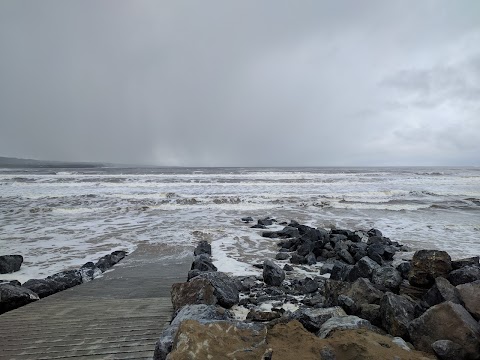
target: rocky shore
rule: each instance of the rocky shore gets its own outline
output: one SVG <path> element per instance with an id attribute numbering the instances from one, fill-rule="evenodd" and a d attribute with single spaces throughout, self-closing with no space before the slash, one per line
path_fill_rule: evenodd
<path id="1" fill-rule="evenodd" d="M 267 218 L 258 220 L 253 228 L 266 230 L 261 235 L 278 243 L 279 252 L 274 259 L 267 259 L 261 264 L 251 264 L 262 269 L 262 276 L 230 276 L 217 270 L 211 259 L 212 251 L 209 242 L 201 241 L 195 249 L 193 263 L 186 282 L 172 285 L 171 293 L 174 315 L 170 325 L 164 330 L 156 346 L 154 359 L 261 359 L 265 360 L 302 359 L 440 359 L 444 360 L 480 359 L 480 270 L 479 257 L 453 261 L 447 252 L 436 250 L 419 250 L 409 259 L 403 255 L 404 246 L 385 237 L 378 229 L 363 230 L 330 229 L 314 228 L 291 221 L 278 231 L 267 230 L 276 220 Z M 246 224 L 254 219 L 244 217 Z M 306 272 L 315 276 L 305 276 Z"/>
<path id="2" fill-rule="evenodd" d="M 88 262 L 78 269 L 74 270 L 67 270 L 51 275 L 44 279 L 31 279 L 22 284 L 16 280 L 10 281 L 0 280 L 0 314 L 4 313 L 40 299 L 70 288 L 90 281 L 97 277 L 123 259 L 126 255 L 126 251 L 115 251 L 110 254 L 102 257 L 96 263 Z M 12 270 L 7 272 L 19 271 L 23 258 L 19 255 L 8 255 L 1 257 L 5 269 Z"/>

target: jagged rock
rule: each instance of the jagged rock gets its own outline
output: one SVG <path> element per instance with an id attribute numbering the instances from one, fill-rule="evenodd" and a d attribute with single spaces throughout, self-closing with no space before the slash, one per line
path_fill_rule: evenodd
<path id="1" fill-rule="evenodd" d="M 4 256 L 0 256 L 0 274 L 12 273 L 20 270 L 20 268 L 23 262 L 23 257 L 20 255 L 2 255 Z"/>
<path id="2" fill-rule="evenodd" d="M 400 263 L 396 268 L 400 273 L 403 279 L 408 279 L 408 275 L 410 271 L 411 267 L 409 260 L 404 262 Z"/>
<path id="3" fill-rule="evenodd" d="M 415 303 L 405 297 L 388 292 L 387 292 L 380 302 L 380 312 L 383 326 L 391 335 L 401 337 L 407 339 L 409 334 L 408 331 L 408 324 L 414 319 L 415 311 Z"/>
<path id="4" fill-rule="evenodd" d="M 293 253 L 290 259 L 290 262 L 293 264 L 306 264 L 307 262 L 307 261 L 304 256 L 302 256 L 296 253 Z"/>
<path id="5" fill-rule="evenodd" d="M 266 226 L 260 224 L 256 224 L 250 227 L 253 228 L 266 229 Z"/>
<path id="6" fill-rule="evenodd" d="M 191 270 L 198 270 L 204 272 L 218 271 L 216 267 L 211 260 L 210 256 L 206 254 L 202 254 L 195 257 L 191 267 Z"/>
<path id="7" fill-rule="evenodd" d="M 299 237 L 300 235 L 299 230 L 295 227 L 290 226 L 286 226 L 281 230 L 277 232 L 278 236 L 282 237 L 291 238 Z"/>
<path id="8" fill-rule="evenodd" d="M 367 245 L 371 245 L 378 244 L 385 246 L 390 245 L 390 243 L 391 243 L 389 239 L 382 236 L 370 236 L 367 240 Z"/>
<path id="9" fill-rule="evenodd" d="M 347 279 L 350 272 L 353 267 L 353 265 L 349 265 L 339 261 L 334 261 L 334 266 L 332 270 L 330 278 L 334 280 L 341 280 L 343 281 Z"/>
<path id="10" fill-rule="evenodd" d="M 373 228 L 367 231 L 367 235 L 370 237 L 374 237 L 374 236 L 378 237 L 382 237 L 383 235 L 381 231 L 377 229 Z"/>
<path id="11" fill-rule="evenodd" d="M 154 360 L 166 360 L 166 357 L 172 348 L 173 341 L 176 335 L 181 322 L 189 319 L 204 322 L 219 320 L 233 320 L 233 314 L 226 310 L 218 306 L 210 305 L 201 305 L 188 305 L 183 307 L 177 314 L 168 327 L 163 330 L 161 335 L 155 346 Z"/>
<path id="12" fill-rule="evenodd" d="M 32 291 L 26 288 L 9 284 L 0 284 L 0 314 L 4 313 L 22 306 L 34 301 L 39 300 L 39 296 Z"/>
<path id="13" fill-rule="evenodd" d="M 406 280 L 404 280 L 400 285 L 399 294 L 408 296 L 415 300 L 419 300 L 423 298 L 423 296 L 427 293 L 428 289 L 428 288 L 421 287 L 417 287 L 412 285 Z"/>
<path id="14" fill-rule="evenodd" d="M 351 287 L 352 284 L 344 281 L 332 280 L 331 278 L 326 280 L 324 293 L 326 300 L 326 306 L 334 306 L 338 305 L 337 300 L 339 295 L 346 294 Z"/>
<path id="15" fill-rule="evenodd" d="M 307 294 L 301 301 L 301 303 L 307 306 L 314 308 L 324 308 L 326 303 L 326 298 L 322 295 L 321 295 L 317 293 L 313 294 Z"/>
<path id="16" fill-rule="evenodd" d="M 307 265 L 312 265 L 316 264 L 317 260 L 316 262 L 316 256 L 312 253 L 310 253 L 306 255 L 305 259 L 307 263 Z"/>
<path id="17" fill-rule="evenodd" d="M 381 244 L 376 243 L 376 244 L 369 245 L 367 248 L 367 256 L 369 257 L 380 265 L 384 264 L 383 263 L 383 256 L 385 252 L 385 246 Z"/>
<path id="18" fill-rule="evenodd" d="M 310 278 L 311 277 L 306 277 L 306 278 L 299 280 L 298 286 L 300 290 L 301 293 L 304 294 L 312 293 L 318 290 L 319 287 L 318 282 Z"/>
<path id="19" fill-rule="evenodd" d="M 303 241 L 302 239 L 302 243 L 298 246 L 297 251 L 298 255 L 303 256 L 305 256 L 312 252 L 314 248 L 314 242 L 313 242 L 309 240 Z"/>
<path id="20" fill-rule="evenodd" d="M 286 260 L 290 258 L 290 255 L 287 253 L 283 252 L 279 252 L 275 257 L 276 260 Z"/>
<path id="21" fill-rule="evenodd" d="M 333 269 L 334 265 L 333 263 L 324 263 L 321 268 L 320 270 L 320 274 L 322 275 L 324 274 L 331 273 Z"/>
<path id="22" fill-rule="evenodd" d="M 468 265 L 470 266 L 465 266 L 457 270 L 453 270 L 447 277 L 451 284 L 455 286 L 462 284 L 469 283 L 480 279 L 480 266 L 476 266 Z"/>
<path id="23" fill-rule="evenodd" d="M 359 278 L 344 292 L 342 294 L 346 295 L 354 300 L 357 305 L 368 304 L 379 304 L 383 294 L 380 290 L 376 289 L 368 279 L 363 278 Z"/>
<path id="24" fill-rule="evenodd" d="M 80 269 L 80 274 L 82 279 L 82 283 L 84 283 L 88 282 L 101 275 L 102 271 L 97 267 L 95 265 L 93 262 L 87 262 L 87 263 L 83 265 Z"/>
<path id="25" fill-rule="evenodd" d="M 465 351 L 466 359 L 476 359 L 480 358 L 480 326 L 466 310 L 461 305 L 450 302 L 445 302 L 434 306 L 429 309 L 421 316 L 411 322 L 408 327 L 410 337 L 416 349 L 427 352 L 432 352 L 432 344 L 438 340 L 449 340 L 458 343 Z"/>
<path id="26" fill-rule="evenodd" d="M 400 272 L 394 268 L 390 266 L 379 267 L 375 268 L 372 274 L 372 283 L 382 286 L 393 291 L 397 291 L 402 281 L 402 278 Z"/>
<path id="27" fill-rule="evenodd" d="M 450 301 L 458 304 L 462 304 L 461 300 L 460 300 L 458 291 L 449 281 L 442 277 L 437 277 L 434 284 L 425 295 L 423 299 L 429 306 L 433 306 L 446 301 Z"/>
<path id="28" fill-rule="evenodd" d="M 380 305 L 374 304 L 361 304 L 358 309 L 358 316 L 369 321 L 373 325 L 378 327 L 382 326 L 382 321 L 380 309 Z"/>
<path id="29" fill-rule="evenodd" d="M 437 356 L 442 360 L 460 360 L 465 359 L 465 352 L 462 347 L 458 344 L 452 341 L 448 340 L 439 340 L 432 343 L 432 348 Z"/>
<path id="30" fill-rule="evenodd" d="M 187 274 L 187 281 L 188 281 L 203 273 L 204 273 L 204 272 L 197 269 L 193 269 L 195 270 L 189 270 Z"/>
<path id="31" fill-rule="evenodd" d="M 453 270 L 456 270 L 466 266 L 480 266 L 480 257 L 478 256 L 474 256 L 476 257 L 471 257 L 452 261 L 452 266 Z"/>
<path id="32" fill-rule="evenodd" d="M 480 320 L 480 280 L 478 280 L 473 282 L 459 285 L 455 288 L 458 290 L 459 297 L 464 304 L 467 311 L 468 310 L 476 320 Z"/>
<path id="33" fill-rule="evenodd" d="M 284 271 L 293 271 L 294 269 L 291 265 L 287 264 L 285 264 L 283 268 Z"/>
<path id="34" fill-rule="evenodd" d="M 358 309 L 357 305 L 353 299 L 348 296 L 344 295 L 339 295 L 337 301 L 338 305 L 342 307 L 348 315 L 353 315 L 357 313 Z"/>
<path id="35" fill-rule="evenodd" d="M 249 320 L 257 322 L 267 322 L 281 317 L 280 313 L 276 311 L 262 311 L 253 309 L 252 308 L 247 315 L 246 319 Z"/>
<path id="36" fill-rule="evenodd" d="M 273 219 L 267 218 L 263 219 L 260 219 L 256 222 L 258 222 L 258 225 L 268 226 L 273 225 Z"/>
<path id="37" fill-rule="evenodd" d="M 23 288 L 24 287 L 32 291 L 37 294 L 39 298 L 43 298 L 64 290 L 67 288 L 65 284 L 51 279 L 31 279 L 23 284 Z"/>
<path id="38" fill-rule="evenodd" d="M 242 220 L 240 221 L 247 223 L 254 221 L 255 220 L 251 217 L 244 217 L 240 219 Z"/>
<path id="39" fill-rule="evenodd" d="M 116 264 L 126 256 L 126 252 L 124 251 L 114 251 L 114 252 L 99 259 L 95 265 L 97 267 L 103 272 L 110 268 Z"/>
<path id="40" fill-rule="evenodd" d="M 354 281 L 359 278 L 366 278 L 371 279 L 374 270 L 380 266 L 373 260 L 367 256 L 363 256 L 360 260 L 359 259 L 352 269 L 349 274 L 348 279 L 350 281 Z"/>
<path id="41" fill-rule="evenodd" d="M 275 286 L 280 286 L 283 281 L 285 278 L 285 272 L 277 265 L 272 261 L 270 260 L 265 260 L 263 266 L 263 278 L 264 282 L 268 285 Z"/>
<path id="42" fill-rule="evenodd" d="M 434 250 L 420 250 L 414 253 L 411 263 L 411 269 L 409 275 L 409 281 L 411 285 L 422 287 L 429 287 L 434 284 L 434 279 L 439 276 L 446 277 L 451 270 L 451 259 L 448 253 L 444 251 Z"/>
<path id="43" fill-rule="evenodd" d="M 371 324 L 368 320 L 362 319 L 356 316 L 350 315 L 348 316 L 332 317 L 325 322 L 321 327 L 317 334 L 321 338 L 326 338 L 332 335 L 335 331 L 340 330 L 348 330 L 365 329 L 373 331 L 380 331 Z"/>
<path id="44" fill-rule="evenodd" d="M 267 232 L 262 232 L 261 236 L 267 238 L 277 238 L 280 236 L 276 233 L 278 232 L 270 231 L 265 231 Z"/>
<path id="45" fill-rule="evenodd" d="M 173 284 L 171 290 L 171 299 L 173 307 L 175 311 L 187 305 L 200 304 L 204 304 L 211 305 L 216 304 L 217 300 L 214 294 L 214 289 L 209 280 L 197 277 L 188 282 Z"/>
<path id="46" fill-rule="evenodd" d="M 351 255 L 346 249 L 343 249 L 338 252 L 338 257 L 339 255 L 340 259 L 351 265 L 354 265 L 355 263 L 355 261 Z"/>
<path id="47" fill-rule="evenodd" d="M 67 289 L 81 284 L 82 282 L 82 276 L 80 271 L 78 270 L 66 270 L 68 271 L 63 271 L 47 277 L 46 280 L 50 279 L 60 283 Z"/>
<path id="48" fill-rule="evenodd" d="M 236 284 L 233 278 L 230 277 L 224 273 L 220 272 L 207 272 L 199 275 L 197 278 L 204 279 L 208 280 L 214 289 L 214 295 L 216 299 L 218 304 L 226 308 L 230 308 L 231 307 L 239 302 L 239 292 Z"/>
<path id="49" fill-rule="evenodd" d="M 318 332 L 323 324 L 329 319 L 333 317 L 347 316 L 344 310 L 338 306 L 334 306 L 336 307 L 311 309 L 307 308 L 299 309 L 293 313 L 292 318 L 299 321 L 307 330 L 314 333 Z"/>
<path id="50" fill-rule="evenodd" d="M 194 255 L 196 256 L 202 254 L 212 255 L 212 251 L 211 246 L 207 241 L 203 240 L 199 242 L 194 250 Z"/>

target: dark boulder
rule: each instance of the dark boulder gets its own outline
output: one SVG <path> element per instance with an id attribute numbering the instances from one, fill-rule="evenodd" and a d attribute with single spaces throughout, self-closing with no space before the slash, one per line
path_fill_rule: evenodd
<path id="1" fill-rule="evenodd" d="M 478 280 L 473 282 L 459 285 L 455 288 L 458 290 L 458 294 L 465 307 L 467 311 L 469 311 L 476 320 L 480 320 L 480 280 Z"/>
<path id="2" fill-rule="evenodd" d="M 39 298 L 43 298 L 64 290 L 67 288 L 65 284 L 51 279 L 31 279 L 23 284 L 23 288 L 24 287 L 32 291 L 37 294 Z"/>
<path id="3" fill-rule="evenodd" d="M 32 291 L 26 288 L 20 286 L 16 286 L 8 284 L 0 284 L 0 314 L 4 313 L 22 306 L 34 301 L 39 300 L 39 296 Z"/>
<path id="4" fill-rule="evenodd" d="M 480 266 L 480 260 L 479 262 L 480 257 L 479 256 L 475 256 L 475 257 L 466 258 L 452 261 L 452 266 L 453 270 L 456 270 L 466 266 Z"/>
<path id="5" fill-rule="evenodd" d="M 265 219 L 260 219 L 257 221 L 258 225 L 267 226 L 273 225 L 274 220 L 269 218 L 263 218 Z"/>
<path id="6" fill-rule="evenodd" d="M 357 313 L 358 312 L 358 308 L 356 303 L 353 299 L 346 295 L 339 295 L 337 301 L 338 305 L 342 307 L 348 315 L 353 315 Z"/>
<path id="7" fill-rule="evenodd" d="M 284 271 L 293 271 L 294 269 L 291 265 L 287 264 L 285 264 L 283 268 Z"/>
<path id="8" fill-rule="evenodd" d="M 374 237 L 374 236 L 378 237 L 382 237 L 383 235 L 381 231 L 377 229 L 373 228 L 367 231 L 367 235 L 370 237 Z"/>
<path id="9" fill-rule="evenodd" d="M 339 280 L 343 281 L 347 279 L 351 270 L 353 267 L 353 265 L 349 265 L 344 263 L 340 261 L 335 261 L 332 270 L 331 274 L 330 279 L 335 280 Z"/>
<path id="10" fill-rule="evenodd" d="M 305 256 L 312 252 L 314 248 L 314 244 L 312 241 L 308 240 L 302 240 L 297 249 L 297 251 L 298 255 L 303 256 Z"/>
<path id="11" fill-rule="evenodd" d="M 263 278 L 264 282 L 268 285 L 275 286 L 280 286 L 285 278 L 285 272 L 277 265 L 272 261 L 270 260 L 265 260 L 263 266 Z"/>
<path id="12" fill-rule="evenodd" d="M 374 287 L 371 282 L 367 279 L 363 278 L 359 278 L 345 291 L 340 292 L 346 295 L 354 300 L 357 305 L 368 304 L 379 304 L 380 300 L 383 296 L 383 292 Z"/>
<path id="13" fill-rule="evenodd" d="M 439 340 L 432 343 L 432 348 L 437 356 L 438 356 L 440 360 L 461 360 L 465 359 L 465 352 L 462 347 L 458 344 L 452 341 L 448 340 Z"/>
<path id="14" fill-rule="evenodd" d="M 446 277 L 451 270 L 451 259 L 448 253 L 444 251 L 434 250 L 422 250 L 415 252 L 411 262 L 411 269 L 409 275 L 409 281 L 411 285 L 422 287 L 429 287 L 434 284 L 434 279 L 439 276 Z"/>
<path id="15" fill-rule="evenodd" d="M 236 282 L 233 278 L 222 272 L 208 272 L 200 274 L 197 278 L 204 279 L 208 280 L 214 289 L 214 295 L 217 300 L 218 304 L 225 308 L 229 308 L 236 304 L 238 304 L 239 300 L 239 293 Z"/>
<path id="16" fill-rule="evenodd" d="M 429 309 L 421 316 L 410 322 L 408 329 L 410 338 L 417 350 L 433 353 L 432 344 L 439 340 L 449 340 L 458 344 L 464 349 L 466 359 L 480 359 L 480 326 L 474 319 L 461 305 L 450 302 L 445 302 L 434 306 Z"/>
<path id="17" fill-rule="evenodd" d="M 286 226 L 281 230 L 277 232 L 278 236 L 284 238 L 293 238 L 301 236 L 299 231 L 296 227 Z"/>
<path id="18" fill-rule="evenodd" d="M 333 317 L 341 316 L 345 316 L 347 315 L 341 307 L 335 306 L 337 307 L 323 308 L 318 308 L 314 309 L 304 308 L 298 310 L 293 313 L 292 318 L 299 321 L 303 326 L 307 330 L 313 333 L 318 332 L 323 324 L 329 319 Z"/>
<path id="19" fill-rule="evenodd" d="M 399 287 L 402 281 L 401 273 L 393 267 L 389 266 L 384 266 L 382 267 L 375 268 L 372 274 L 372 283 L 376 284 L 391 290 L 391 291 L 398 292 Z"/>
<path id="20" fill-rule="evenodd" d="M 307 277 L 298 281 L 298 287 L 301 293 L 304 294 L 312 293 L 318 290 L 319 286 L 318 282 L 314 280 L 309 277 Z"/>
<path id="21" fill-rule="evenodd" d="M 197 270 L 205 272 L 216 271 L 218 270 L 211 260 L 210 256 L 206 254 L 202 254 L 195 257 L 191 267 L 191 270 Z"/>
<path id="22" fill-rule="evenodd" d="M 361 304 L 358 309 L 358 316 L 369 321 L 372 325 L 380 327 L 382 326 L 382 321 L 380 309 L 380 305 L 374 304 Z"/>
<path id="23" fill-rule="evenodd" d="M 111 261 L 113 264 L 114 265 L 116 264 L 126 257 L 126 252 L 122 250 L 118 250 L 111 253 Z"/>
<path id="24" fill-rule="evenodd" d="M 390 292 L 386 292 L 380 302 L 380 312 L 383 326 L 391 335 L 401 337 L 408 340 L 408 324 L 414 319 L 415 311 L 415 303 L 403 296 L 394 294 Z"/>
<path id="25" fill-rule="evenodd" d="M 66 270 L 47 277 L 46 280 L 53 280 L 62 284 L 65 288 L 66 289 L 82 284 L 82 276 L 80 271 L 78 270 Z"/>
<path id="26" fill-rule="evenodd" d="M 102 274 L 102 272 L 98 267 L 97 268 L 93 262 L 88 262 L 82 266 L 79 270 L 81 275 L 82 281 L 82 283 L 85 283 L 94 279 Z"/>
<path id="27" fill-rule="evenodd" d="M 423 299 L 429 306 L 433 306 L 446 301 L 450 301 L 462 305 L 459 295 L 458 291 L 449 281 L 442 277 L 437 277 L 434 284 L 425 295 Z"/>
<path id="28" fill-rule="evenodd" d="M 288 253 L 282 252 L 280 252 L 276 254 L 275 259 L 278 260 L 286 260 L 290 258 L 290 255 Z"/>
<path id="29" fill-rule="evenodd" d="M 307 263 L 307 265 L 313 265 L 317 263 L 316 256 L 312 253 L 310 253 L 305 256 L 305 259 Z"/>
<path id="30" fill-rule="evenodd" d="M 245 217 L 241 218 L 241 221 L 245 223 L 248 223 L 253 221 L 255 220 L 251 217 Z"/>
<path id="31" fill-rule="evenodd" d="M 253 228 L 266 229 L 266 226 L 260 224 L 256 224 L 252 226 L 249 228 Z"/>
<path id="32" fill-rule="evenodd" d="M 408 260 L 397 265 L 396 269 L 399 271 L 403 279 L 408 279 L 408 275 L 410 271 L 411 267 L 410 263 Z"/>
<path id="33" fill-rule="evenodd" d="M 194 250 L 194 254 L 195 256 L 203 254 L 212 255 L 212 250 L 211 246 L 207 241 L 203 240 L 199 242 Z"/>
<path id="34" fill-rule="evenodd" d="M 290 258 L 290 262 L 293 264 L 306 264 L 307 262 L 306 258 L 305 257 L 300 255 L 296 253 L 293 253 Z"/>
<path id="35" fill-rule="evenodd" d="M 267 238 L 277 238 L 280 236 L 276 233 L 278 232 L 270 231 L 265 231 L 267 232 L 262 232 L 261 236 Z"/>
<path id="36" fill-rule="evenodd" d="M 377 263 L 369 257 L 366 256 L 359 259 L 350 272 L 348 278 L 349 281 L 354 281 L 359 278 L 367 278 L 371 279 L 374 270 L 380 266 Z"/>
<path id="37" fill-rule="evenodd" d="M 428 288 L 421 287 L 417 287 L 410 284 L 407 280 L 403 280 L 401 284 L 400 285 L 399 294 L 408 296 L 413 299 L 415 300 L 419 300 L 423 298 L 423 296 L 427 293 L 428 289 Z"/>
<path id="38" fill-rule="evenodd" d="M 12 273 L 20 270 L 20 268 L 23 262 L 23 257 L 20 255 L 2 255 L 4 256 L 0 256 L 0 274 Z"/>
<path id="39" fill-rule="evenodd" d="M 465 266 L 457 270 L 453 270 L 448 276 L 448 279 L 452 285 L 456 286 L 462 284 L 469 283 L 480 279 L 480 267 L 476 266 L 468 265 L 470 266 Z"/>
<path id="40" fill-rule="evenodd" d="M 343 249 L 338 252 L 338 254 L 339 258 L 348 264 L 353 265 L 355 264 L 355 261 L 351 255 L 346 249 Z"/>
<path id="41" fill-rule="evenodd" d="M 372 244 L 367 247 L 367 254 L 369 257 L 380 265 L 384 264 L 383 263 L 382 259 L 385 252 L 385 246 L 381 244 Z"/>

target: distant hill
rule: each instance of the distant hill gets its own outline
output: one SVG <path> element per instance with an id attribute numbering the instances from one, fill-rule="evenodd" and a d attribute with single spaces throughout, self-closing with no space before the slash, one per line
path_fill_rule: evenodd
<path id="1" fill-rule="evenodd" d="M 0 168 L 93 168 L 104 167 L 105 164 L 98 163 L 76 162 L 50 161 L 28 159 L 24 159 L 8 157 L 0 157 Z"/>

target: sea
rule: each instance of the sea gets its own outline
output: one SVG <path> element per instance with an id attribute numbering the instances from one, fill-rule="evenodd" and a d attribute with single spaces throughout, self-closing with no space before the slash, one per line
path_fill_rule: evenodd
<path id="1" fill-rule="evenodd" d="M 98 167 L 94 168 L 48 168 L 0 169 L 0 254 L 21 254 L 25 260 L 19 272 L 0 275 L 1 279 L 16 279 L 22 282 L 32 278 L 42 278 L 59 271 L 78 267 L 116 250 L 126 250 L 131 253 L 142 244 L 166 244 L 175 247 L 177 258 L 191 256 L 192 249 L 199 240 L 206 239 L 212 243 L 214 262 L 220 270 L 239 275 L 257 274 L 258 270 L 251 265 L 274 257 L 278 240 L 261 237 L 262 231 L 242 222 L 240 218 L 251 216 L 254 220 L 270 217 L 278 221 L 271 229 L 281 229 L 280 223 L 295 220 L 314 227 L 367 230 L 375 227 L 392 240 L 405 244 L 412 252 L 418 249 L 439 249 L 448 251 L 452 259 L 480 255 L 480 167 L 296 168 L 172 168 Z"/>

